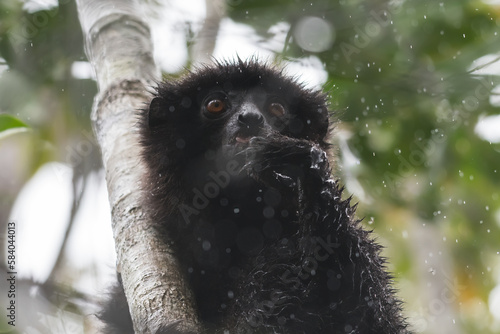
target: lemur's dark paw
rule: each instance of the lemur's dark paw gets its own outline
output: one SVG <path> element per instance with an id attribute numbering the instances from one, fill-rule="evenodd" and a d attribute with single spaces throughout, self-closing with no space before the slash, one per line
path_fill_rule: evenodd
<path id="1" fill-rule="evenodd" d="M 318 178 L 323 179 L 329 176 L 329 167 L 327 155 L 321 148 L 313 143 L 306 140 L 301 140 L 283 136 L 273 136 L 268 138 L 255 137 L 251 139 L 248 148 L 244 151 L 246 163 L 244 167 L 248 174 L 257 180 L 269 186 L 278 188 L 295 189 L 299 179 L 306 183 L 309 178 Z"/>

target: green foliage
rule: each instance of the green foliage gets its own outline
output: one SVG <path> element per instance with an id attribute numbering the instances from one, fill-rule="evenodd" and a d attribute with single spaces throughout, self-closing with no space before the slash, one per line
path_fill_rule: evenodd
<path id="1" fill-rule="evenodd" d="M 307 56 L 318 57 L 329 74 L 325 87 L 332 95 L 332 106 L 342 123 L 337 129 L 349 132 L 348 148 L 360 160 L 354 169 L 351 165 L 340 168 L 348 186 L 352 177 L 361 185 L 365 194 L 360 199 L 360 214 L 370 218 L 377 232 L 389 246 L 387 253 L 391 258 L 397 272 L 409 279 L 422 259 L 416 258 L 410 247 L 416 237 L 409 234 L 404 241 L 400 235 L 411 231 L 414 221 L 422 221 L 443 235 L 442 252 L 450 252 L 456 278 L 468 287 L 466 293 L 460 293 L 454 302 L 462 305 L 463 328 L 470 332 L 491 333 L 494 329 L 488 312 L 477 313 L 466 311 L 479 302 L 486 308 L 489 292 L 499 278 L 493 276 L 494 268 L 499 269 L 500 231 L 498 217 L 500 210 L 500 144 L 486 142 L 477 135 L 475 128 L 481 115 L 499 115 L 500 105 L 490 102 L 491 90 L 500 83 L 498 71 L 480 75 L 472 70 L 479 66 L 474 61 L 488 54 L 496 62 L 500 37 L 500 12 L 497 7 L 488 5 L 481 1 L 450 0 L 436 1 L 362 1 L 254 1 L 237 2 L 230 13 L 233 19 L 250 25 L 266 39 L 270 26 L 284 20 L 290 24 L 290 32 L 282 57 L 291 60 Z M 335 32 L 335 40 L 331 47 L 321 52 L 311 52 L 298 45 L 294 31 L 302 16 L 314 16 L 328 22 Z M 434 333 L 430 325 L 423 332 Z"/>
<path id="2" fill-rule="evenodd" d="M 0 132 L 15 128 L 26 128 L 27 126 L 25 123 L 18 119 L 9 115 L 5 114 L 0 114 Z"/>
<path id="3" fill-rule="evenodd" d="M 72 148 L 66 143 L 81 141 L 82 133 L 90 133 L 90 114 L 92 99 L 96 92 L 96 86 L 93 80 L 75 78 L 72 73 L 73 62 L 85 60 L 81 30 L 78 21 L 75 2 L 71 1 L 61 1 L 59 6 L 33 11 L 23 10 L 23 2 L 9 0 L 0 2 L 0 61 L 4 62 L 7 69 L 0 73 L 0 111 L 12 115 L 30 126 L 35 132 L 32 145 L 37 147 L 37 153 L 26 158 L 25 164 L 30 166 L 29 174 L 34 173 L 42 163 L 53 160 L 58 160 L 73 165 Z M 95 169 L 100 165 L 95 161 Z"/>

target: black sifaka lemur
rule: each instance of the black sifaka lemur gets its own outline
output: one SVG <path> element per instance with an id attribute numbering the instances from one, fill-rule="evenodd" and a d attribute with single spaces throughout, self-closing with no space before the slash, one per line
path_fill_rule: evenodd
<path id="1" fill-rule="evenodd" d="M 297 333 L 318 334 L 322 333 L 393 334 L 409 333 L 400 302 L 396 297 L 378 245 L 355 217 L 355 206 L 342 196 L 343 187 L 332 177 L 328 155 L 329 113 L 326 95 L 319 91 L 307 89 L 275 66 L 252 60 L 223 62 L 200 68 L 178 79 L 160 83 L 148 108 L 140 113 L 139 128 L 147 178 L 144 183 L 145 206 L 173 243 L 174 251 L 195 298 L 197 315 L 203 326 L 203 333 Z M 134 333 L 123 290 L 119 284 L 114 294 L 99 316 L 106 324 L 106 333 L 121 334 Z M 184 333 L 174 325 L 166 324 L 158 333 Z"/>

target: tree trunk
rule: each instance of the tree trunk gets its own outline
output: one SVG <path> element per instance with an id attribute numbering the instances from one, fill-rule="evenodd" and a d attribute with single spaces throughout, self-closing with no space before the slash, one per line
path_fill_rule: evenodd
<path id="1" fill-rule="evenodd" d="M 206 8 L 206 16 L 201 30 L 196 39 L 192 49 L 192 58 L 194 63 L 207 63 L 212 61 L 212 55 L 215 48 L 216 41 L 220 26 L 220 22 L 226 13 L 226 2 L 223 0 L 205 0 Z"/>
<path id="2" fill-rule="evenodd" d="M 80 20 L 86 41 L 86 53 L 96 72 L 99 92 L 95 99 L 92 120 L 95 133 L 101 148 L 112 212 L 112 224 L 117 254 L 117 270 L 121 275 L 136 333 L 154 333 L 158 325 L 183 320 L 178 327 L 196 329 L 197 321 L 190 292 L 179 271 L 178 265 L 165 237 L 159 235 L 149 214 L 143 210 L 140 186 L 144 171 L 140 158 L 137 132 L 135 128 L 138 110 L 150 100 L 151 84 L 160 76 L 152 58 L 152 48 L 149 29 L 139 16 L 141 8 L 132 0 L 109 1 L 97 0 L 77 0 Z"/>

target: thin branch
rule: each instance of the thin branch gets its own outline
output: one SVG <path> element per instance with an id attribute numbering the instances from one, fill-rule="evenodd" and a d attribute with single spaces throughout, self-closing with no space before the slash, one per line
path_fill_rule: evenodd
<path id="1" fill-rule="evenodd" d="M 81 169 L 78 165 L 77 167 L 73 168 L 72 187 L 72 193 L 73 199 L 70 214 L 66 228 L 61 245 L 59 249 L 58 255 L 56 260 L 48 277 L 48 281 L 55 281 L 55 277 L 58 271 L 62 264 L 64 257 L 65 250 L 73 225 L 74 227 L 75 218 L 80 206 L 81 200 L 85 191 L 87 183 L 87 173 L 80 173 Z M 80 191 L 78 194 L 78 182 L 81 177 L 82 186 Z"/>
<path id="2" fill-rule="evenodd" d="M 476 71 L 478 71 L 496 62 L 500 61 L 500 56 L 497 56 L 492 60 L 484 64 L 478 66 L 466 72 L 468 74 L 470 74 Z"/>
<path id="3" fill-rule="evenodd" d="M 208 62 L 212 59 L 213 51 L 214 51 L 221 20 L 226 14 L 226 2 L 223 0 L 206 0 L 206 17 L 203 26 L 198 35 L 192 48 L 193 62 L 196 63 L 204 63 Z"/>

